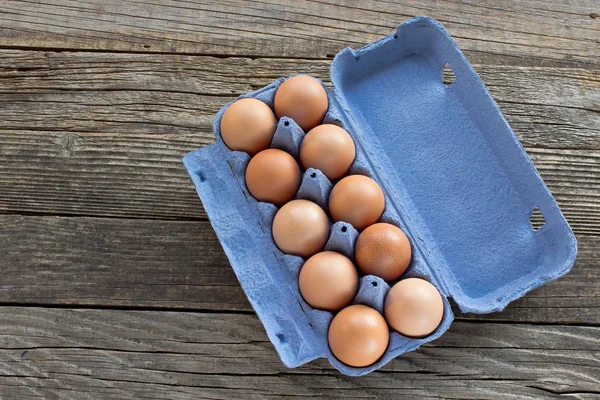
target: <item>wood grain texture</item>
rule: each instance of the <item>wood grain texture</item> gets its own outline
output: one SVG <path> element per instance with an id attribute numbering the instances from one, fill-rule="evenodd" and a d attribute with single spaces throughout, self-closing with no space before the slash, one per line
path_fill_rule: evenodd
<path id="1" fill-rule="evenodd" d="M 130 54 L 33 52 L 0 50 L 0 140 L 4 144 L 0 149 L 0 212 L 13 212 L 163 218 L 204 218 L 204 213 L 180 161 L 185 152 L 212 142 L 212 115 L 235 96 L 265 85 L 278 77 L 303 72 L 327 80 L 329 61 L 229 58 Z M 600 70 L 572 69 L 549 67 L 520 67 L 501 65 L 475 65 L 531 156 L 577 233 L 594 235 L 600 231 L 600 186 L 595 174 L 600 170 Z"/>
<path id="2" fill-rule="evenodd" d="M 208 222 L 166 222 L 162 221 L 80 218 L 1 216 L 0 242 L 4 249 L 0 256 L 0 263 L 3 267 L 0 295 L 3 302 L 50 304 L 63 304 L 158 307 L 174 307 L 207 309 L 252 310 L 249 305 Z"/>
<path id="3" fill-rule="evenodd" d="M 26 132 L 0 133 L 0 141 L 4 142 L 0 150 L 0 213 L 30 213 L 158 218 L 162 219 L 185 218 L 201 219 L 207 217 L 189 178 L 181 163 L 181 157 L 188 151 L 204 145 L 212 139 L 196 135 L 144 135 L 100 133 Z M 554 195 L 575 232 L 581 235 L 597 235 L 600 231 L 600 151 L 526 148 L 537 169 Z"/>
<path id="4" fill-rule="evenodd" d="M 42 130 L 80 132 L 170 134 L 197 134 L 211 136 L 213 115 L 222 106 L 237 96 L 263 87 L 279 77 L 302 73 L 312 75 L 328 83 L 330 60 L 304 60 L 198 57 L 167 55 L 12 51 L 3 49 L 0 53 L 0 109 L 5 117 L 0 122 L 0 130 Z M 509 66 L 496 64 L 494 59 L 474 66 L 525 146 L 600 149 L 600 66 L 591 70 L 571 68 Z"/>
<path id="5" fill-rule="evenodd" d="M 124 4 L 116 0 L 97 2 L 83 2 L 64 0 L 47 3 L 1 0 L 0 6 L 3 11 L 0 32 L 0 46 L 36 48 L 47 48 L 180 53 L 320 58 L 331 56 L 348 45 L 358 47 L 391 33 L 398 24 L 411 17 L 426 14 L 441 21 L 465 51 L 475 54 L 490 54 L 500 56 L 597 63 L 600 39 L 600 22 L 590 15 L 599 12 L 597 2 L 590 0 L 565 3 L 560 0 L 546 1 L 542 3 L 526 1 L 497 1 L 489 0 L 478 2 L 425 1 L 411 0 L 400 3 L 388 1 L 356 1 L 340 4 L 334 1 L 284 1 L 268 0 L 225 3 L 214 1 L 163 1 L 147 0 Z"/>
<path id="6" fill-rule="evenodd" d="M 21 1 L 0 0 L 0 399 L 277 399 L 305 397 L 323 398 L 434 399 L 600 399 L 600 381 L 600 155 L 600 11 L 597 0 L 560 1 L 355 1 L 339 3 L 329 0 L 195 1 L 191 0 Z M 579 254 L 572 272 L 510 304 L 504 312 L 485 315 L 460 314 L 443 338 L 391 362 L 386 368 L 356 380 L 339 375 L 324 359 L 290 371 L 282 365 L 239 286 L 179 159 L 188 151 L 212 143 L 212 116 L 224 103 L 281 77 L 304 72 L 327 82 L 331 57 L 346 46 L 358 47 L 393 32 L 398 23 L 424 13 L 441 21 L 471 60 L 555 196 L 579 239 Z"/>
<path id="7" fill-rule="evenodd" d="M 444 336 L 419 350 L 399 357 L 380 370 L 359 379 L 341 376 L 323 359 L 289 371 L 282 365 L 255 315 L 97 310 L 62 310 L 12 307 L 0 309 L 0 392 L 9 398 L 156 399 L 270 399 L 308 397 L 324 398 L 433 399 L 539 399 L 556 398 L 585 399 L 598 398 L 600 385 L 600 327 L 526 325 L 455 322 Z"/>
<path id="8" fill-rule="evenodd" d="M 0 303 L 90 306 L 180 308 L 202 310 L 237 311 L 252 311 L 208 222 L 159 221 L 115 218 L 28 217 L 0 215 L 0 242 L 5 250 L 0 255 L 3 273 L 0 277 Z M 597 283 L 600 277 L 597 261 L 600 257 L 600 237 L 580 237 L 578 258 L 572 271 L 566 276 L 539 289 L 514 302 L 503 312 L 480 316 L 458 314 L 459 318 L 532 322 L 544 322 L 578 324 L 600 324 L 600 291 Z"/>

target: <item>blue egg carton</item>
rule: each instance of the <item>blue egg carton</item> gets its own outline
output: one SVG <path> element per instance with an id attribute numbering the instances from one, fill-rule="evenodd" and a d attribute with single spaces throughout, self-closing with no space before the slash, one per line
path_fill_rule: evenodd
<path id="1" fill-rule="evenodd" d="M 248 298 L 284 364 L 293 367 L 324 356 L 342 373 L 355 376 L 363 375 L 381 367 L 392 359 L 440 336 L 448 329 L 454 317 L 448 299 L 450 296 L 463 312 L 486 313 L 502 310 L 507 304 L 534 288 L 569 272 L 576 255 L 576 239 L 555 201 L 479 77 L 449 35 L 437 21 L 419 16 L 400 25 L 396 32 L 359 50 L 347 48 L 338 53 L 331 64 L 330 74 L 334 89 L 328 92 L 329 110 L 323 122 L 341 126 L 349 132 L 356 144 L 357 156 L 350 173 L 370 176 L 383 188 L 387 206 L 381 220 L 399 226 L 409 237 L 413 251 L 412 262 L 403 277 L 420 277 L 433 283 L 444 296 L 444 317 L 436 331 L 424 338 L 410 338 L 391 331 L 388 349 L 376 363 L 364 368 L 349 367 L 336 359 L 328 348 L 327 333 L 333 313 L 314 309 L 305 302 L 299 292 L 298 275 L 304 259 L 281 252 L 272 241 L 271 224 L 278 209 L 275 205 L 256 201 L 249 193 L 245 184 L 245 170 L 251 156 L 227 148 L 220 135 L 220 121 L 227 104 L 216 114 L 213 127 L 217 140 L 214 144 L 187 154 L 183 161 L 192 178 L 214 229 Z M 325 209 L 332 184 L 319 170 L 307 169 L 296 197 L 314 201 Z M 381 312 L 389 284 L 374 276 L 362 276 L 354 303 L 366 304 Z M 285 150 L 297 158 L 299 146 L 305 133 L 293 120 L 283 116 L 280 120 L 271 146 Z M 358 233 L 348 222 L 333 222 L 325 249 L 341 252 L 352 259 L 354 243 Z M 257 98 L 273 108 L 274 94 L 284 79 L 279 79 L 266 87 L 243 96 Z M 541 210 L 546 222 L 540 229 L 534 230 L 529 220 L 535 209 Z M 448 87 L 442 83 L 443 68 L 447 64 L 457 77 Z"/>

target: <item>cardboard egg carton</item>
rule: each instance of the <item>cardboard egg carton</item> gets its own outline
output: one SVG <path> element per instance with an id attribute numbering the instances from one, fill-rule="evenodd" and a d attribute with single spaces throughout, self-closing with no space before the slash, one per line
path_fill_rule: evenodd
<path id="1" fill-rule="evenodd" d="M 214 229 L 248 298 L 284 364 L 293 367 L 324 356 L 341 372 L 348 375 L 362 375 L 381 367 L 392 359 L 438 337 L 448 329 L 453 319 L 448 297 L 464 312 L 487 313 L 499 310 L 528 291 L 568 272 L 576 257 L 576 240 L 558 206 L 482 82 L 446 31 L 437 21 L 419 16 L 400 25 L 395 33 L 358 50 L 344 49 L 333 59 L 330 74 L 334 89 L 328 92 L 329 109 L 323 123 L 337 124 L 347 130 L 355 142 L 357 156 L 349 174 L 366 174 L 380 185 L 385 195 L 386 207 L 380 220 L 400 227 L 410 239 L 413 254 L 410 266 L 402 278 L 417 277 L 428 280 L 443 294 L 445 316 L 436 331 L 424 338 L 409 338 L 391 330 L 388 350 L 375 364 L 362 368 L 349 367 L 336 359 L 328 347 L 327 332 L 333 313 L 314 309 L 303 300 L 298 287 L 298 275 L 304 259 L 280 251 L 272 240 L 271 225 L 278 208 L 272 204 L 259 202 L 250 195 L 245 184 L 245 170 L 250 158 L 249 154 L 229 150 L 221 138 L 219 126 L 226 105 L 215 116 L 213 129 L 218 141 L 184 156 L 184 164 L 193 180 Z M 297 198 L 311 200 L 327 210 L 327 201 L 332 184 L 319 170 L 309 169 L 304 172 Z M 376 276 L 362 276 L 354 303 L 368 305 L 381 312 L 389 284 Z M 279 120 L 272 147 L 287 151 L 297 159 L 299 147 L 305 132 L 291 119 L 284 117 Z M 337 251 L 353 259 L 354 245 L 358 233 L 350 224 L 343 222 L 332 223 L 325 250 Z M 273 97 L 283 78 L 259 90 L 240 97 L 257 98 L 273 108 Z M 528 218 L 538 208 L 545 218 L 546 224 L 537 231 L 532 228 Z M 443 84 L 442 75 L 445 64 L 452 69 L 457 79 L 449 86 Z"/>

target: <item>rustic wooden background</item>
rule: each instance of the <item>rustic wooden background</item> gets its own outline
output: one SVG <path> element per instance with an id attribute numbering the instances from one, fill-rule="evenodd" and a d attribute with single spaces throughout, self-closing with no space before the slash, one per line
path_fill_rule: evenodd
<path id="1" fill-rule="evenodd" d="M 352 1 L 338 6 L 334 0 L 249 1 L 99 0 L 0 1 L 0 399 L 161 399 L 363 398 L 483 398 L 488 399 L 561 398 L 600 399 L 600 5 L 597 0 L 507 1 Z M 290 371 L 282 365 L 239 286 L 180 161 L 185 152 L 212 143 L 211 120 L 218 108 L 239 94 L 261 87 L 281 76 L 305 72 L 326 81 L 331 57 L 345 46 L 358 47 L 393 31 L 397 24 L 415 15 L 430 15 L 443 23 L 475 66 L 557 200 L 579 239 L 579 256 L 571 273 L 511 304 L 504 312 L 483 316 L 459 315 L 447 334 L 418 351 L 402 356 L 381 370 L 359 379 L 341 376 L 323 359 Z"/>

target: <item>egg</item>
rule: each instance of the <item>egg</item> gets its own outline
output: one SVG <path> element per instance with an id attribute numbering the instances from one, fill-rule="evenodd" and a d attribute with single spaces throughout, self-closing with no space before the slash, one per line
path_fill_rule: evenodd
<path id="1" fill-rule="evenodd" d="M 444 306 L 442 297 L 438 290 L 430 283 L 425 280 L 418 278 L 411 278 L 401 280 L 392 287 L 385 298 L 384 307 L 384 311 L 385 317 L 390 327 L 404 336 L 413 337 L 423 337 L 432 333 L 439 325 L 443 317 L 444 310 Z"/>
<path id="2" fill-rule="evenodd" d="M 385 206 L 385 201 L 383 192 L 377 183 L 371 178 L 361 175 L 352 175 L 344 178 L 337 183 L 333 188 L 330 194 L 329 201 L 329 210 L 334 221 L 344 221 L 350 223 L 359 231 L 378 221 L 384 210 Z"/>
<path id="3" fill-rule="evenodd" d="M 353 141 L 347 131 L 333 124 L 323 124 L 315 127 L 308 132 L 301 143 L 300 152 L 301 163 L 305 169 L 312 168 L 319 169 L 329 180 L 336 180 L 344 176 L 350 168 L 355 158 L 355 146 Z"/>
<path id="4" fill-rule="evenodd" d="M 299 288 L 302 296 L 306 302 L 314 308 L 331 311 L 337 311 L 350 304 L 357 292 L 358 288 L 358 273 L 352 261 L 343 255 L 336 252 L 329 251 L 325 251 L 316 254 L 309 258 L 304 264 L 299 275 Z"/>
<path id="5" fill-rule="evenodd" d="M 329 221 L 327 215 L 319 205 L 307 200 L 293 200 L 281 207 L 274 217 L 272 228 L 273 239 L 280 250 L 286 253 L 295 255 L 306 258 L 311 256 L 318 252 L 324 247 L 329 235 Z"/>
<path id="6" fill-rule="evenodd" d="M 221 136 L 226 145 L 232 150 L 246 152 L 252 155 L 269 147 L 273 138 L 277 125 L 277 120 L 274 113 L 268 105 L 259 100 L 251 98 L 244 98 L 236 101 L 227 108 L 221 118 L 220 127 Z"/>
<path id="7" fill-rule="evenodd" d="M 275 94 L 274 103 L 275 112 L 279 118 L 286 116 L 292 119 L 306 132 L 321 123 L 328 109 L 328 101 L 327 94 L 321 83 L 312 77 L 300 75 L 292 77 L 284 81 L 280 86 Z"/>
<path id="8" fill-rule="evenodd" d="M 377 223 L 369 226 L 361 232 L 356 241 L 355 246 L 355 259 L 358 266 L 365 275 L 374 275 L 380 277 L 388 282 L 397 279 L 405 272 L 409 265 L 411 258 L 411 248 L 410 243 L 406 235 L 397 227 L 391 224 L 385 223 Z"/>
<path id="9" fill-rule="evenodd" d="M 246 184 L 249 191 L 252 196 L 259 201 L 268 202 L 278 205 L 282 205 L 292 199 L 295 195 L 301 183 L 301 173 L 299 165 L 293 157 L 284 151 L 277 149 L 268 149 L 262 151 L 254 156 L 250 161 L 246 170 Z"/>
<path id="10" fill-rule="evenodd" d="M 380 313 L 374 309 L 364 305 L 352 305 L 339 312 L 333 319 L 329 327 L 328 336 L 329 347 L 336 358 L 345 364 L 354 367 L 366 367 L 377 361 L 386 351 L 389 341 L 389 331 L 386 322 Z"/>

